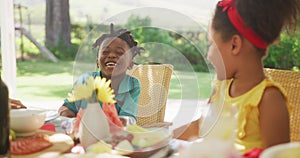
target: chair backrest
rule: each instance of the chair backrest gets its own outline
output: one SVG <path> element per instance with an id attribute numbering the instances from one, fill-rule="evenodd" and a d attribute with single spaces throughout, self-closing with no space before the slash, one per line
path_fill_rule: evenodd
<path id="1" fill-rule="evenodd" d="M 173 71 L 173 66 L 169 64 L 158 64 L 156 65 L 138 65 L 134 67 L 129 73 L 131 75 L 139 79 L 141 86 L 141 91 L 139 100 L 139 104 L 137 118 L 137 124 L 141 126 L 149 124 L 164 122 L 165 111 L 169 88 L 171 76 Z"/>
<path id="2" fill-rule="evenodd" d="M 290 119 L 291 141 L 300 141 L 300 72 L 291 71 L 287 70 L 282 70 L 265 68 L 264 71 L 266 75 L 267 76 L 271 79 L 279 83 L 285 90 L 287 94 L 290 103 L 292 104 L 293 108 Z"/>

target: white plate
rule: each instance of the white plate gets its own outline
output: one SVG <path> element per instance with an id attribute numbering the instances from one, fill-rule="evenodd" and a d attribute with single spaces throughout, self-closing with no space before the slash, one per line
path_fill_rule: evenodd
<path id="1" fill-rule="evenodd" d="M 259 158 L 299 158 L 300 156 L 300 142 L 290 142 L 292 143 L 288 143 L 276 145 L 272 147 L 265 149 L 261 154 Z"/>
<path id="2" fill-rule="evenodd" d="M 45 121 L 49 121 L 55 119 L 59 116 L 57 111 L 48 111 L 47 110 L 46 115 Z"/>

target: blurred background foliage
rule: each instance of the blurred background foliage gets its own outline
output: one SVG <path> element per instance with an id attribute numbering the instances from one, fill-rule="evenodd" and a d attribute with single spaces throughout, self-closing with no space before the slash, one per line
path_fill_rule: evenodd
<path id="1" fill-rule="evenodd" d="M 130 30 L 133 34 L 138 42 L 147 49 L 138 60 L 139 62 L 146 63 L 151 63 L 150 52 L 154 58 L 163 58 L 165 63 L 166 60 L 173 61 L 179 59 L 173 56 L 169 56 L 169 51 L 168 47 L 151 47 L 151 43 L 158 43 L 169 46 L 182 53 L 191 64 L 196 72 L 208 72 L 207 64 L 204 59 L 207 51 L 207 32 L 204 30 L 190 31 L 188 30 L 176 32 L 159 28 L 151 27 L 151 18 L 147 17 L 140 17 L 137 15 L 133 15 L 128 18 L 126 23 L 122 26 L 118 25 L 117 28 L 124 27 Z M 300 63 L 300 36 L 299 29 L 292 33 L 286 32 L 281 33 L 281 41 L 277 44 L 270 47 L 268 51 L 270 53 L 264 61 L 265 68 L 266 67 L 299 71 Z M 87 37 L 91 30 L 95 28 L 102 30 L 105 32 L 109 31 L 109 26 L 101 24 L 101 26 L 90 21 L 87 23 L 72 23 L 71 42 L 71 47 L 66 47 L 61 43 L 54 47 L 48 48 L 58 59 L 65 61 L 73 61 L 80 46 Z M 46 60 L 39 52 L 39 50 L 27 39 L 23 37 L 24 45 L 24 54 L 30 57 L 34 56 L 35 59 Z M 20 45 L 20 36 L 16 36 L 16 44 Z M 40 37 L 44 36 L 44 31 L 36 31 L 40 33 Z M 43 38 L 37 38 L 39 42 L 43 43 Z M 180 64 L 176 69 L 180 70 Z M 148 43 L 148 46 L 143 44 Z"/>
<path id="2" fill-rule="evenodd" d="M 281 34 L 281 39 L 280 43 L 277 44 L 270 47 L 268 57 L 264 60 L 264 64 L 266 67 L 282 69 L 286 69 L 290 70 L 299 71 L 300 65 L 300 34 L 299 30 L 292 34 L 285 32 Z M 299 24 L 298 27 L 300 26 Z"/>
<path id="3" fill-rule="evenodd" d="M 60 41 L 58 45 L 48 48 L 60 61 L 55 64 L 42 55 L 34 44 L 24 36 L 22 37 L 20 31 L 16 31 L 16 51 L 18 58 L 17 66 L 18 92 L 18 96 L 23 96 L 20 99 L 30 100 L 45 99 L 49 100 L 49 98 L 62 100 L 68 93 L 72 85 L 74 77 L 74 66 L 77 67 L 75 60 L 79 57 L 82 65 L 78 65 L 79 69 L 85 70 L 83 65 L 90 62 L 86 57 L 92 58 L 93 63 L 95 58 L 90 52 L 94 51 L 84 44 L 92 42 L 103 33 L 109 32 L 109 26 L 107 25 L 96 23 L 91 20 L 94 13 L 98 12 L 99 7 L 94 10 L 90 10 L 92 3 L 86 3 L 84 0 L 84 6 L 80 3 L 78 8 L 87 7 L 92 14 L 85 14 L 79 17 L 75 16 L 76 19 L 81 19 L 71 23 L 71 46 L 67 47 Z M 126 28 L 131 31 L 141 46 L 145 47 L 146 51 L 134 59 L 138 64 L 176 62 L 175 68 L 178 74 L 182 75 L 186 78 L 193 78 L 194 74 L 189 74 L 182 70 L 187 70 L 184 59 L 189 62 L 196 73 L 200 92 L 200 98 L 207 98 L 211 93 L 210 81 L 212 76 L 208 73 L 208 67 L 205 58 L 207 50 L 207 31 L 200 27 L 192 30 L 188 28 L 177 30 L 168 30 L 163 28 L 151 27 L 153 21 L 150 17 L 144 17 L 137 15 L 131 15 L 123 25 L 115 25 L 115 29 L 122 28 Z M 294 31 L 281 33 L 281 42 L 268 48 L 269 55 L 264 61 L 265 67 L 298 71 L 300 67 L 300 50 L 299 46 L 300 35 L 299 28 Z M 29 21 L 23 23 L 25 28 L 34 36 L 38 43 L 44 45 L 45 39 L 45 15 L 41 14 L 45 12 L 40 5 L 32 6 L 27 18 L 23 17 Z M 181 98 L 182 94 L 180 90 L 182 86 L 176 76 L 171 79 L 169 94 L 169 98 Z M 16 12 L 15 22 L 19 22 L 18 12 Z M 188 96 L 193 96 L 194 91 L 190 90 Z M 23 41 L 23 53 L 21 53 L 21 44 Z M 90 34 L 95 30 L 100 30 L 94 34 Z M 174 51 L 177 51 L 178 56 L 174 56 Z M 191 85 L 187 87 L 195 87 L 195 85 Z"/>

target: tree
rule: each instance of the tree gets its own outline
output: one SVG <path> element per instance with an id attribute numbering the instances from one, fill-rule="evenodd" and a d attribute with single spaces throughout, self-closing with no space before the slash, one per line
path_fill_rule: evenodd
<path id="1" fill-rule="evenodd" d="M 69 0 L 46 0 L 46 39 L 45 43 L 47 47 L 52 47 L 57 46 L 62 44 L 63 45 L 69 47 L 71 46 L 71 25 L 69 11 Z"/>
<path id="2" fill-rule="evenodd" d="M 194 66 L 195 71 L 208 71 L 204 56 L 201 52 L 206 50 L 206 35 L 204 31 L 190 31 L 178 32 L 156 27 L 151 27 L 151 18 L 147 16 L 148 17 L 140 17 L 137 15 L 131 15 L 128 19 L 125 27 L 131 31 L 138 43 L 146 49 L 140 57 L 135 57 L 135 62 L 140 64 L 145 63 L 168 63 L 173 64 L 177 70 L 179 69 L 184 70 L 186 69 L 187 59 L 190 64 Z"/>

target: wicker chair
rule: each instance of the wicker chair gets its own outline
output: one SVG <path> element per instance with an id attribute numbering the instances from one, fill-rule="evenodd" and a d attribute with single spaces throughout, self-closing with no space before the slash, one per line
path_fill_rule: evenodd
<path id="1" fill-rule="evenodd" d="M 169 123 L 165 123 L 164 120 L 166 104 L 171 77 L 173 70 L 173 66 L 169 64 L 158 64 L 156 65 L 138 65 L 134 67 L 129 73 L 131 75 L 139 79 L 141 86 L 141 92 L 140 96 L 139 103 L 137 118 L 137 124 L 141 126 L 148 127 L 154 127 L 151 125 L 163 127 L 171 125 Z"/>
<path id="2" fill-rule="evenodd" d="M 291 137 L 291 141 L 300 141 L 300 72 L 296 72 L 287 70 L 282 70 L 265 68 L 264 70 L 266 75 L 267 76 L 271 79 L 279 83 L 285 89 L 290 102 L 293 106 L 293 108 L 290 119 Z"/>

